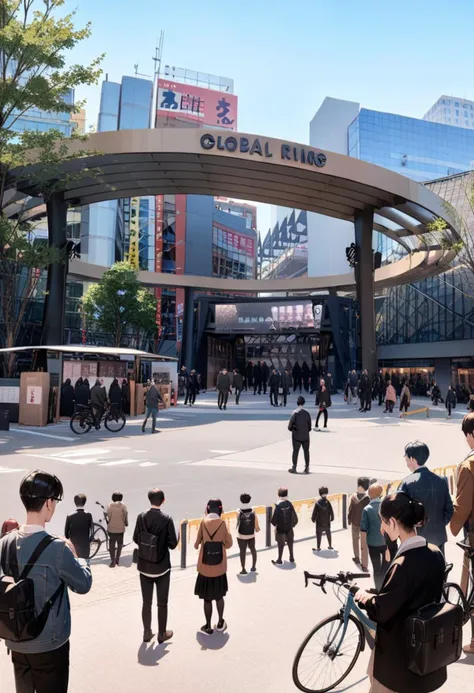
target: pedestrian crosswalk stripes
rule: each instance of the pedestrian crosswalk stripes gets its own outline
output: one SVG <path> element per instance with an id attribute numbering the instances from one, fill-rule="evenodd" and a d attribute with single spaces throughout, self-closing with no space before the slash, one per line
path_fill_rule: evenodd
<path id="1" fill-rule="evenodd" d="M 1 466 L 0 467 L 0 474 L 4 474 L 17 473 L 25 472 L 26 470 L 22 468 L 12 468 Z"/>

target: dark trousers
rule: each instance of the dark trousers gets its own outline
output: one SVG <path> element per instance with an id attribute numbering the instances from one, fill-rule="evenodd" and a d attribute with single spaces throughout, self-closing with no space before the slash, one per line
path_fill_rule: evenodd
<path id="1" fill-rule="evenodd" d="M 288 545 L 290 561 L 293 559 L 294 533 L 293 529 L 286 533 L 280 533 L 276 531 L 275 538 L 277 542 L 278 548 L 278 560 L 282 561 L 283 551 L 286 543 Z"/>
<path id="2" fill-rule="evenodd" d="M 384 399 L 384 394 L 382 390 L 379 393 L 378 400 L 378 404 L 380 407 L 383 403 Z"/>
<path id="3" fill-rule="evenodd" d="M 247 548 L 250 550 L 252 557 L 252 567 L 255 568 L 257 560 L 257 554 L 255 544 L 255 538 L 249 539 L 242 539 L 238 537 L 237 540 L 240 552 L 240 558 L 242 569 L 245 569 L 246 554 Z"/>
<path id="4" fill-rule="evenodd" d="M 190 404 L 194 404 L 196 399 L 196 390 L 193 388 L 187 388 L 185 398 L 184 405 L 187 405 L 189 401 Z"/>
<path id="5" fill-rule="evenodd" d="M 278 406 L 278 388 L 271 388 L 270 393 L 270 403 L 271 405 Z"/>
<path id="6" fill-rule="evenodd" d="M 288 391 L 286 387 L 284 387 L 283 390 L 283 405 L 286 406 L 287 404 L 287 399 Z"/>
<path id="7" fill-rule="evenodd" d="M 408 405 L 408 400 L 405 395 L 402 399 L 400 406 L 400 411 L 403 413 L 404 410 L 406 414 L 407 413 L 409 404 Z"/>
<path id="8" fill-rule="evenodd" d="M 104 413 L 104 407 L 101 407 L 92 405 L 92 410 L 94 418 L 94 422 L 96 426 L 100 426 L 101 419 Z"/>
<path id="9" fill-rule="evenodd" d="M 140 574 L 140 582 L 142 594 L 142 618 L 144 630 L 151 630 L 152 612 L 152 604 L 154 587 L 156 584 L 158 612 L 158 632 L 162 634 L 166 632 L 168 609 L 168 601 L 171 571 L 159 577 L 152 578 Z"/>
<path id="10" fill-rule="evenodd" d="M 324 420 L 324 426 L 326 429 L 327 425 L 328 417 L 328 413 L 326 408 L 322 409 L 320 409 L 317 416 L 315 426 L 318 427 L 321 414 L 323 414 Z"/>
<path id="11" fill-rule="evenodd" d="M 373 566 L 375 589 L 380 591 L 383 581 L 388 565 L 385 559 L 385 552 L 387 548 L 385 544 L 380 546 L 368 546 L 369 554 Z"/>
<path id="12" fill-rule="evenodd" d="M 109 532 L 109 549 L 111 561 L 113 563 L 118 563 L 120 558 L 123 544 L 124 533 L 113 533 Z"/>
<path id="13" fill-rule="evenodd" d="M 310 458 L 309 454 L 310 440 L 300 441 L 292 439 L 293 448 L 292 463 L 293 469 L 296 469 L 297 465 L 300 447 L 304 448 L 303 449 L 305 464 L 305 468 L 307 469 L 309 468 Z"/>
<path id="14" fill-rule="evenodd" d="M 393 410 L 395 402 L 391 400 L 386 400 L 386 410 L 384 410 L 390 412 L 388 413 L 393 413 Z"/>
<path id="15" fill-rule="evenodd" d="M 302 390 L 302 378 L 300 377 L 293 377 L 293 391 L 295 392 L 298 387 L 301 394 Z"/>
<path id="16" fill-rule="evenodd" d="M 235 404 L 239 404 L 240 397 L 242 390 L 238 389 L 235 389 Z"/>
<path id="17" fill-rule="evenodd" d="M 332 547 L 332 538 L 331 531 L 330 527 L 323 527 L 317 524 L 316 525 L 316 532 L 317 548 L 320 549 L 321 547 L 321 540 L 323 535 L 325 534 L 327 538 L 328 542 L 328 547 Z"/>
<path id="18" fill-rule="evenodd" d="M 256 393 L 258 388 L 258 394 L 261 394 L 262 390 L 262 384 L 261 380 L 254 379 L 254 396 Z"/>
<path id="19" fill-rule="evenodd" d="M 227 390 L 223 391 L 219 390 L 218 395 L 218 404 L 219 408 L 220 408 L 227 405 L 228 397 L 229 394 Z"/>
<path id="20" fill-rule="evenodd" d="M 267 393 L 267 381 L 265 378 L 262 381 L 264 395 L 265 394 Z M 261 391 L 262 390 L 259 390 L 259 395 Z"/>
<path id="21" fill-rule="evenodd" d="M 452 410 L 452 405 L 451 403 L 447 403 L 448 416 L 451 416 Z"/>
<path id="22" fill-rule="evenodd" d="M 14 669 L 16 693 L 67 693 L 69 676 L 69 640 L 64 645 L 53 651 L 37 654 L 24 654 L 15 652 L 11 652 Z"/>

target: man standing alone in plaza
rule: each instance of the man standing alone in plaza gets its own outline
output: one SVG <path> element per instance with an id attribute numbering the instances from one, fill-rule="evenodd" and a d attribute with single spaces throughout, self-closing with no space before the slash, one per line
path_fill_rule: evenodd
<path id="1" fill-rule="evenodd" d="M 160 393 L 157 387 L 158 382 L 154 381 L 149 388 L 146 394 L 146 417 L 142 425 L 142 432 L 145 433 L 146 425 L 149 417 L 152 416 L 152 433 L 156 433 L 156 420 L 159 410 L 159 402 L 164 403 Z"/>
<path id="2" fill-rule="evenodd" d="M 234 390 L 235 396 L 235 405 L 239 405 L 240 396 L 243 388 L 243 377 L 236 368 L 233 372 L 232 386 Z"/>
<path id="3" fill-rule="evenodd" d="M 467 533 L 467 541 L 471 547 L 474 547 L 474 413 L 469 413 L 464 418 L 462 424 L 462 431 L 469 447 L 470 451 L 466 458 L 459 464 L 457 471 L 457 481 L 456 496 L 454 504 L 454 511 L 450 525 L 450 530 L 456 537 L 463 528 Z M 471 616 L 471 642 L 462 648 L 466 654 L 474 654 L 474 616 Z M 471 561 L 473 572 L 474 570 L 474 557 Z"/>
<path id="4" fill-rule="evenodd" d="M 298 407 L 291 415 L 288 425 L 288 429 L 292 434 L 292 443 L 293 449 L 292 462 L 292 466 L 288 471 L 291 473 L 297 473 L 297 466 L 299 451 L 302 446 L 305 462 L 304 472 L 309 475 L 309 470 L 310 458 L 309 454 L 310 440 L 310 433 L 312 425 L 310 413 L 304 409 L 305 399 L 303 396 L 299 396 L 297 400 Z"/>
<path id="5" fill-rule="evenodd" d="M 217 380 L 218 400 L 218 405 L 219 409 L 226 409 L 229 393 L 231 390 L 231 377 L 226 368 L 223 368 L 222 372 L 218 376 Z"/>
<path id="6" fill-rule="evenodd" d="M 412 499 L 422 502 L 428 520 L 424 526 L 417 528 L 417 534 L 425 538 L 427 542 L 436 546 L 444 553 L 444 545 L 447 540 L 446 527 L 449 523 L 453 515 L 453 505 L 450 494 L 448 484 L 446 479 L 433 473 L 425 466 L 430 454 L 428 446 L 419 441 L 407 445 L 405 449 L 405 460 L 408 468 L 412 473 L 404 479 L 398 490 L 405 493 Z"/>
<path id="7" fill-rule="evenodd" d="M 50 522 L 63 495 L 63 487 L 57 476 L 37 470 L 28 474 L 22 481 L 20 487 L 20 498 L 26 510 L 26 522 L 17 530 L 9 532 L 0 542 L 2 584 L 0 591 L 0 634 L 12 656 L 17 693 L 67 693 L 69 677 L 69 641 L 71 630 L 71 615 L 67 587 L 79 594 L 86 594 L 92 586 L 92 576 L 88 561 L 77 558 L 72 542 L 53 536 L 46 531 L 45 524 Z M 25 625 L 24 597 L 30 580 L 33 584 L 29 594 L 34 598 L 35 611 Z M 22 593 L 18 595 L 18 602 L 14 602 L 15 587 L 2 576 L 10 576 L 23 583 Z M 7 589 L 10 595 L 6 603 Z M 20 637 L 16 631 L 21 629 Z"/>
<path id="8" fill-rule="evenodd" d="M 150 642 L 153 637 L 151 626 L 153 593 L 156 585 L 158 609 L 158 644 L 162 643 L 173 637 L 173 631 L 167 629 L 168 604 L 171 570 L 170 551 L 176 548 L 178 540 L 172 518 L 162 512 L 161 508 L 166 499 L 162 490 L 156 488 L 149 490 L 148 497 L 151 506 L 149 510 L 138 516 L 132 540 L 138 545 L 138 562 L 137 567 L 140 574 L 140 582 L 143 603 L 142 608 L 142 618 L 144 631 L 143 642 Z"/>

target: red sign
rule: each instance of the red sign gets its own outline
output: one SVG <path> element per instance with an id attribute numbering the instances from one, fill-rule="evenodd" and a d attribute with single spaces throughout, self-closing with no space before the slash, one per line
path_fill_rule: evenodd
<path id="1" fill-rule="evenodd" d="M 232 246 L 235 250 L 245 254 L 250 257 L 255 258 L 255 244 L 254 239 L 236 232 L 227 230 L 228 229 L 215 221 L 214 226 L 222 230 L 222 241 L 229 246 Z"/>
<path id="2" fill-rule="evenodd" d="M 237 130 L 237 105 L 238 97 L 232 94 L 167 80 L 158 79 L 157 117 L 167 117 L 194 121 L 198 124 L 219 127 L 232 130 Z"/>

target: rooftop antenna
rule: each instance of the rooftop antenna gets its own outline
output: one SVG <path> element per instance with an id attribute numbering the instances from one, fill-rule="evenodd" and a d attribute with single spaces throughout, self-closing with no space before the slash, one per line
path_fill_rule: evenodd
<path id="1" fill-rule="evenodd" d="M 155 54 L 152 59 L 154 63 L 154 89 L 153 108 L 152 110 L 150 127 L 154 129 L 155 125 L 156 114 L 158 106 L 158 81 L 160 77 L 164 40 L 164 31 L 161 29 L 155 50 Z"/>

